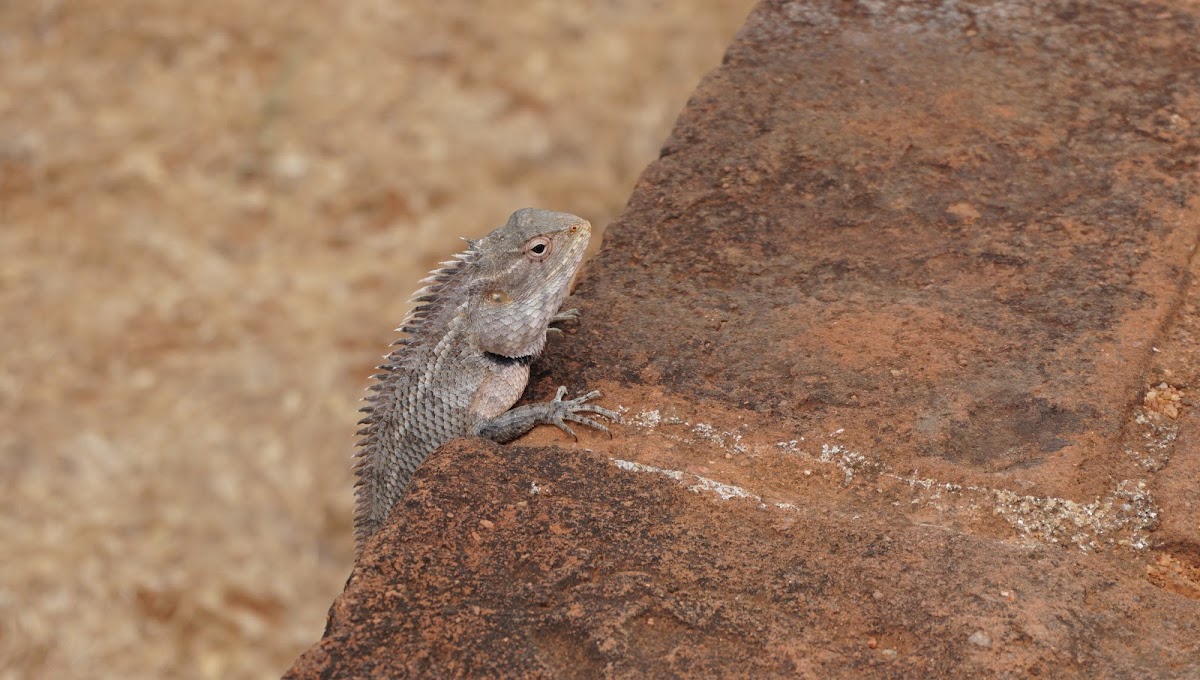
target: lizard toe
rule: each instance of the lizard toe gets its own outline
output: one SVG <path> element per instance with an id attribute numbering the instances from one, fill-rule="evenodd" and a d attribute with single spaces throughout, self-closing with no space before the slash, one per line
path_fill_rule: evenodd
<path id="1" fill-rule="evenodd" d="M 584 404 L 576 408 L 575 412 L 582 412 L 593 413 L 614 422 L 621 422 L 619 413 L 597 405 L 589 404 Z"/>
<path id="2" fill-rule="evenodd" d="M 551 319 L 550 323 L 573 321 L 578 321 L 580 314 L 578 308 L 570 308 L 572 309 L 563 310 L 559 312 Z"/>
<path id="3" fill-rule="evenodd" d="M 579 415 L 575 413 L 564 416 L 565 419 L 585 425 L 605 432 L 609 432 L 608 428 L 601 423 L 589 418 Z"/>
<path id="4" fill-rule="evenodd" d="M 572 437 L 573 440 L 578 441 L 578 437 L 571 427 L 564 422 L 563 417 L 570 418 L 570 414 L 566 414 L 568 415 L 556 418 L 553 424 L 562 430 L 567 434 Z"/>
<path id="5" fill-rule="evenodd" d="M 581 405 L 591 400 L 601 396 L 601 392 L 597 390 L 593 390 L 581 396 L 571 400 L 570 401 L 576 404 L 580 404 Z"/>

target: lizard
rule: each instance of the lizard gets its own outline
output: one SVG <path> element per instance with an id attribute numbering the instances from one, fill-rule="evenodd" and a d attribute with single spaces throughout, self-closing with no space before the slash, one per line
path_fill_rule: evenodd
<path id="1" fill-rule="evenodd" d="M 367 391 L 355 457 L 355 521 L 356 553 L 360 555 L 367 539 L 382 526 L 420 464 L 439 446 L 457 437 L 476 436 L 504 444 L 513 441 L 540 424 L 551 424 L 576 437 L 567 420 L 612 433 L 591 415 L 619 422 L 618 413 L 589 402 L 602 395 L 596 390 L 567 400 L 565 387 L 559 387 L 553 401 L 513 407 L 527 386 L 531 362 L 541 354 L 549 332 L 562 332 L 550 323 L 578 320 L 578 309 L 560 310 L 590 238 L 591 223 L 574 215 L 526 207 L 513 213 L 506 223 L 478 240 L 467 240 L 468 248 L 430 273 L 409 302 L 416 305 L 396 330 L 404 335 L 394 343 Z"/>

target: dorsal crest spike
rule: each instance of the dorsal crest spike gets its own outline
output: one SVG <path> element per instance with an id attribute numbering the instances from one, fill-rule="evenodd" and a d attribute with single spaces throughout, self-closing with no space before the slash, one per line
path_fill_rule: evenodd
<path id="1" fill-rule="evenodd" d="M 478 240 L 464 239 L 469 247 L 463 252 L 454 255 L 454 259 L 441 263 L 442 267 L 430 271 L 429 275 L 420 281 L 420 288 L 409 298 L 409 304 L 414 305 L 395 331 L 411 336 L 395 341 L 392 346 L 401 346 L 412 343 L 416 338 L 411 337 L 419 333 L 423 321 L 436 315 L 444 303 L 447 285 L 467 266 L 477 260 L 479 254 L 476 248 Z"/>

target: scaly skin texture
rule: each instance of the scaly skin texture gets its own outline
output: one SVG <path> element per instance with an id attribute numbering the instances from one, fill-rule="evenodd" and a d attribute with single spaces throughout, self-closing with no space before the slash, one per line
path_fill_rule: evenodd
<path id="1" fill-rule="evenodd" d="M 563 400 L 566 390 L 560 387 L 554 401 L 511 409 L 527 385 L 530 362 L 542 352 L 551 322 L 577 319 L 576 310 L 558 311 L 578 270 L 590 236 L 590 223 L 574 215 L 526 208 L 515 212 L 505 225 L 488 234 L 422 282 L 430 284 L 413 294 L 417 305 L 398 329 L 408 336 L 396 342 L 366 400 L 357 464 L 355 532 L 358 552 L 385 521 L 421 462 L 438 446 L 456 437 L 476 435 L 506 444 L 540 424 L 552 424 L 575 436 L 565 421 L 573 421 L 607 431 L 603 425 L 581 414 L 593 414 L 616 421 L 617 413 L 586 402 L 600 395 L 594 391 L 572 400 Z"/>

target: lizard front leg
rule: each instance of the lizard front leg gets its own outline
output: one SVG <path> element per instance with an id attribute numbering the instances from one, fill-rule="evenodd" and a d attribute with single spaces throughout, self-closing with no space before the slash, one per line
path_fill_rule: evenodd
<path id="1" fill-rule="evenodd" d="M 565 310 L 561 310 L 552 317 L 548 323 L 551 324 L 565 322 L 578 322 L 580 315 L 578 308 L 572 308 Z M 564 333 L 562 329 L 554 326 L 547 326 L 547 333 L 560 336 Z"/>
<path id="2" fill-rule="evenodd" d="M 578 438 L 565 421 L 577 422 L 608 433 L 608 427 L 580 413 L 591 413 L 615 422 L 620 422 L 619 413 L 587 402 L 602 395 L 599 391 L 593 391 L 575 399 L 565 400 L 566 387 L 560 387 L 553 401 L 544 403 L 527 405 L 512 409 L 492 418 L 479 422 L 474 428 L 473 434 L 500 443 L 508 443 L 523 435 L 539 424 L 553 424 L 573 437 Z"/>

